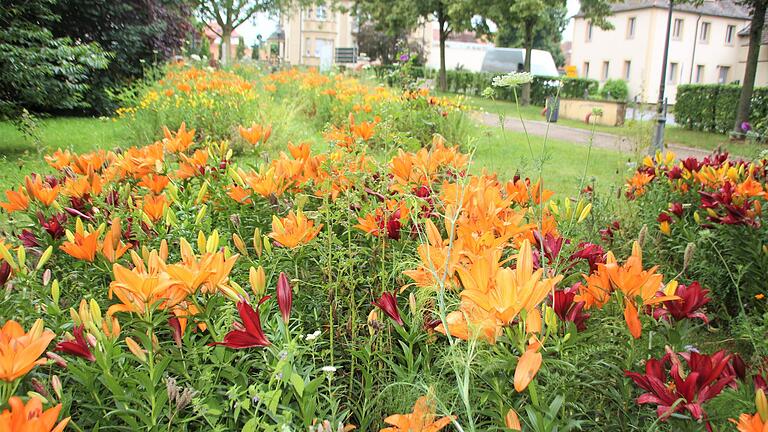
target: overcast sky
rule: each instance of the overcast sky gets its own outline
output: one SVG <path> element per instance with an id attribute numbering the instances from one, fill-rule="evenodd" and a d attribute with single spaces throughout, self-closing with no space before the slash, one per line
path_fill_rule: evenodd
<path id="1" fill-rule="evenodd" d="M 257 40 L 257 36 L 260 35 L 265 39 L 277 28 L 277 18 L 271 18 L 265 14 L 257 14 L 255 18 L 244 24 L 237 29 L 238 33 L 245 38 L 245 42 L 250 46 Z M 568 16 L 573 16 L 579 11 L 579 0 L 567 0 Z M 563 33 L 563 40 L 572 40 L 572 25 L 570 22 Z"/>

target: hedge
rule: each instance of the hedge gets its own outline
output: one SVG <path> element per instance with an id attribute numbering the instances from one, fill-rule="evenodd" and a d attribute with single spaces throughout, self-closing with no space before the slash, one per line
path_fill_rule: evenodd
<path id="1" fill-rule="evenodd" d="M 557 95 L 557 87 L 551 85 L 557 80 L 562 80 L 562 87 L 559 95 L 564 98 L 581 98 L 585 95 L 598 96 L 599 84 L 597 80 L 580 78 L 556 77 L 549 77 L 535 76 L 531 85 L 531 104 L 545 106 L 546 97 Z M 483 90 L 491 85 L 493 78 L 504 74 L 498 73 L 462 71 L 463 70 L 447 70 L 446 74 L 447 84 L 449 92 L 478 96 L 482 94 Z M 391 86 L 397 85 L 397 66 L 378 66 L 373 69 L 378 79 L 384 81 Z M 423 78 L 436 80 L 438 71 L 433 69 L 418 67 L 411 67 L 411 74 L 413 78 Z M 514 100 L 514 95 L 511 90 L 497 89 L 497 99 Z"/>
<path id="2" fill-rule="evenodd" d="M 674 108 L 675 122 L 690 129 L 709 132 L 724 133 L 730 132 L 734 126 L 736 110 L 740 94 L 741 87 L 737 85 L 728 85 L 717 84 L 713 85 L 684 85 L 678 86 L 676 103 Z M 763 136 L 768 130 L 768 87 L 754 88 L 750 119 L 754 131 Z"/>

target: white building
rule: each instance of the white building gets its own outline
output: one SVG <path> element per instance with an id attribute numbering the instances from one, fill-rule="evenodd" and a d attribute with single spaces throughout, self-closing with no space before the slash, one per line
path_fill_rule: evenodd
<path id="1" fill-rule="evenodd" d="M 356 48 L 356 18 L 348 12 L 322 5 L 312 5 L 308 6 L 297 7 L 288 13 L 280 15 L 280 27 L 284 40 L 279 54 L 285 61 L 292 65 L 302 65 L 317 66 L 323 69 L 329 68 L 335 61 L 335 54 L 336 48 Z M 340 5 L 349 8 L 351 1 L 341 1 Z"/>
<path id="2" fill-rule="evenodd" d="M 613 15 L 607 19 L 614 25 L 614 30 L 602 30 L 580 15 L 575 16 L 571 56 L 571 64 L 576 66 L 579 76 L 597 79 L 602 82 L 608 79 L 622 79 L 628 81 L 631 97 L 637 96 L 641 102 L 656 102 L 659 88 L 668 14 L 668 2 L 664 0 L 628 0 L 612 6 Z M 683 4 L 675 5 L 672 20 L 665 94 L 671 104 L 675 102 L 676 90 L 679 84 L 698 83 L 705 84 L 734 82 L 743 79 L 743 65 L 739 68 L 743 41 L 738 35 L 749 23 L 750 18 L 744 9 L 731 0 L 706 0 L 699 6 Z M 761 63 L 757 85 L 766 85 L 766 63 Z"/>

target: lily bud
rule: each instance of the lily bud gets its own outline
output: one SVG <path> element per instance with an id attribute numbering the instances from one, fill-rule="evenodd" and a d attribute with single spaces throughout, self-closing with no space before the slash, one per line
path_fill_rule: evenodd
<path id="1" fill-rule="evenodd" d="M 42 280 L 43 286 L 47 286 L 51 279 L 52 275 L 51 269 L 46 269 L 43 274 L 42 276 Z"/>
<path id="2" fill-rule="evenodd" d="M 53 390 L 56 395 L 57 399 L 61 400 L 62 385 L 61 381 L 58 375 L 53 375 L 51 379 L 51 385 Z"/>
<path id="3" fill-rule="evenodd" d="M 245 244 L 243 240 L 239 235 L 235 233 L 235 234 L 232 235 L 232 239 L 235 246 L 242 255 L 247 256 L 248 256 L 248 252 Z"/>
<path id="4" fill-rule="evenodd" d="M 265 291 L 266 279 L 265 272 L 262 266 L 257 267 L 259 268 L 250 267 L 249 274 L 249 279 L 253 292 L 257 298 L 261 298 Z"/>
<path id="5" fill-rule="evenodd" d="M 55 304 L 59 303 L 60 294 L 59 283 L 57 279 L 55 279 L 52 284 L 51 289 L 51 293 L 52 299 Z"/>
<path id="6" fill-rule="evenodd" d="M 198 212 L 196 217 L 195 220 L 195 224 L 198 225 L 200 224 L 202 220 L 205 216 L 207 211 L 207 205 L 203 204 Z"/>
<path id="7" fill-rule="evenodd" d="M 278 304 L 284 323 L 288 323 L 292 306 L 292 290 L 288 279 L 285 273 L 281 272 L 278 278 L 277 289 L 277 298 Z"/>
<path id="8" fill-rule="evenodd" d="M 263 243 L 265 252 L 269 255 L 272 251 L 272 245 L 270 240 L 268 236 L 264 235 L 266 236 L 263 236 Z"/>
<path id="9" fill-rule="evenodd" d="M 507 413 L 505 417 L 505 424 L 507 428 L 513 431 L 520 431 L 522 430 L 520 421 L 518 415 L 514 409 L 510 408 Z"/>
<path id="10" fill-rule="evenodd" d="M 137 357 L 140 361 L 145 362 L 147 361 L 146 352 L 140 347 L 138 343 L 134 341 L 131 337 L 126 337 L 125 340 L 127 347 L 133 355 Z"/>
<path id="11" fill-rule="evenodd" d="M 36 270 L 39 270 L 47 263 L 51 256 L 53 251 L 53 247 L 49 246 L 43 253 L 41 257 L 36 266 Z"/>
<path id="12" fill-rule="evenodd" d="M 762 389 L 757 389 L 756 394 L 755 401 L 757 408 L 757 412 L 760 416 L 761 420 L 764 422 L 768 421 L 768 400 L 766 400 L 766 395 Z"/>
<path id="13" fill-rule="evenodd" d="M 206 194 L 208 189 L 208 181 L 204 182 L 202 186 L 198 192 L 196 199 L 195 204 L 199 204 L 203 203 Z"/>
<path id="14" fill-rule="evenodd" d="M 253 246 L 257 254 L 257 256 L 261 257 L 262 251 L 262 237 L 261 230 L 257 227 L 254 231 L 253 242 Z"/>

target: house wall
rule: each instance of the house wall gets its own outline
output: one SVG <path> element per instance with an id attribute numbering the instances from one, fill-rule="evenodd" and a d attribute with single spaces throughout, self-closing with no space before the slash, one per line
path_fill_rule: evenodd
<path id="1" fill-rule="evenodd" d="M 575 18 L 571 63 L 577 68 L 579 76 L 605 81 L 605 79 L 625 79 L 628 83 L 631 97 L 635 97 L 644 102 L 656 102 L 658 95 L 667 22 L 667 9 L 647 8 L 616 13 L 608 19 L 614 26 L 614 30 L 602 30 L 595 26 L 592 29 L 592 39 L 588 38 L 589 23 L 582 17 Z M 703 66 L 700 83 L 718 83 L 720 66 L 729 67 L 725 82 L 730 82 L 736 79 L 739 52 L 737 32 L 747 24 L 747 20 L 702 15 L 688 12 L 673 12 L 673 24 L 677 18 L 683 21 L 679 37 L 670 37 L 669 55 L 665 93 L 670 103 L 674 103 L 677 85 L 697 82 L 697 66 Z M 699 37 L 703 22 L 709 23 L 709 34 L 706 42 L 702 42 Z M 725 39 L 728 24 L 734 26 L 731 44 L 726 44 Z M 635 19 L 634 36 L 630 36 L 629 27 L 630 17 Z M 608 62 L 608 77 L 603 75 L 603 62 Z M 625 75 L 625 61 L 629 61 L 629 80 Z M 677 64 L 674 76 L 670 76 L 672 63 Z M 589 62 L 588 76 L 585 70 L 585 62 Z"/>
<path id="2" fill-rule="evenodd" d="M 327 6 L 312 6 L 295 9 L 281 20 L 281 25 L 285 34 L 285 48 L 284 59 L 291 64 L 298 65 L 320 66 L 322 49 L 323 46 L 330 46 L 331 54 L 335 53 L 335 48 L 346 48 L 356 46 L 356 40 L 354 36 L 355 26 L 354 18 L 350 14 L 332 10 Z"/>
<path id="3" fill-rule="evenodd" d="M 758 59 L 758 64 L 755 82 L 755 86 L 762 87 L 768 86 L 768 45 L 764 44 L 761 47 Z M 736 67 L 736 75 L 737 79 L 743 80 L 745 70 L 749 44 L 749 37 L 742 37 L 739 41 L 739 50 L 738 63 Z"/>

